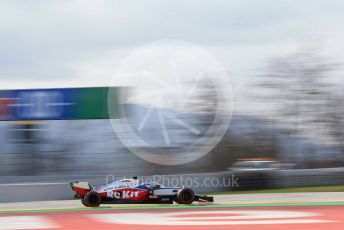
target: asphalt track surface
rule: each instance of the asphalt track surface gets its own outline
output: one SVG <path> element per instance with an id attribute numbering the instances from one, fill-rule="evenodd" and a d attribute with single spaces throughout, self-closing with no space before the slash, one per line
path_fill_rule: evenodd
<path id="1" fill-rule="evenodd" d="M 221 195 L 215 196 L 215 204 L 202 203 L 189 206 L 177 205 L 105 205 L 95 209 L 83 207 L 78 200 L 41 202 L 9 203 L 0 204 L 0 229 L 125 229 L 157 230 L 162 229 L 183 229 L 188 230 L 205 229 L 229 229 L 233 230 L 250 229 L 299 229 L 328 229 L 344 229 L 344 193 L 337 193 L 305 193 L 271 194 L 229 195 Z"/>

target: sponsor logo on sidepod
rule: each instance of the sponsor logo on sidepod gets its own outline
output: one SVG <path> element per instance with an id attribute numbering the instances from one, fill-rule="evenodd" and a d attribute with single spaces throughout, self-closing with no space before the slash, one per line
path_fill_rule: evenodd
<path id="1" fill-rule="evenodd" d="M 107 196 L 112 198 L 121 199 L 126 199 L 135 198 L 139 197 L 139 191 L 132 191 L 128 190 L 125 190 L 121 191 L 108 191 L 108 192 Z"/>

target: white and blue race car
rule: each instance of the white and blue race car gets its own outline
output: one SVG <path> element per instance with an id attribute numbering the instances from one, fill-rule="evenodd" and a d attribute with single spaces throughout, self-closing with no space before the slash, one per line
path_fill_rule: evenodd
<path id="1" fill-rule="evenodd" d="M 136 176 L 132 179 L 122 179 L 103 185 L 96 185 L 92 186 L 87 182 L 71 182 L 70 185 L 72 189 L 75 193 L 75 197 L 81 199 L 82 204 L 88 207 L 97 207 L 101 204 L 131 203 L 170 204 L 174 202 L 181 204 L 190 204 L 195 201 L 202 202 L 213 202 L 213 197 L 198 195 L 191 189 L 183 187 L 168 187 L 155 183 L 141 183 L 140 185 Z"/>

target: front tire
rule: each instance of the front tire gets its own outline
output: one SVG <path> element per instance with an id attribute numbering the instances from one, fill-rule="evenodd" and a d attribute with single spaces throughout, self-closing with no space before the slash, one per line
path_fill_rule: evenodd
<path id="1" fill-rule="evenodd" d="M 195 194 L 192 189 L 186 188 L 184 188 L 180 190 L 177 195 L 176 202 L 179 204 L 192 204 L 195 198 Z"/>
<path id="2" fill-rule="evenodd" d="M 87 207 L 99 207 L 101 203 L 101 198 L 99 194 L 99 193 L 92 191 L 88 192 L 84 197 L 82 203 Z"/>

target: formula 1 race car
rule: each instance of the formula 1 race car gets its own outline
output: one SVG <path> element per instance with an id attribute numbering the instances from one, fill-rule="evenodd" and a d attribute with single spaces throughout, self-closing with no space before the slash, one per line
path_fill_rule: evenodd
<path id="1" fill-rule="evenodd" d="M 140 184 L 136 176 L 132 179 L 121 179 L 108 184 L 91 186 L 88 182 L 71 182 L 70 185 L 75 194 L 75 198 L 80 198 L 83 205 L 87 207 L 97 207 L 101 204 L 118 204 L 116 203 L 129 204 L 133 203 L 136 204 L 171 204 L 175 202 L 179 204 L 190 204 L 195 201 L 202 202 L 213 202 L 213 197 L 198 195 L 194 193 L 192 189 L 181 187 L 166 187 L 162 185 L 154 183 L 144 183 Z"/>

